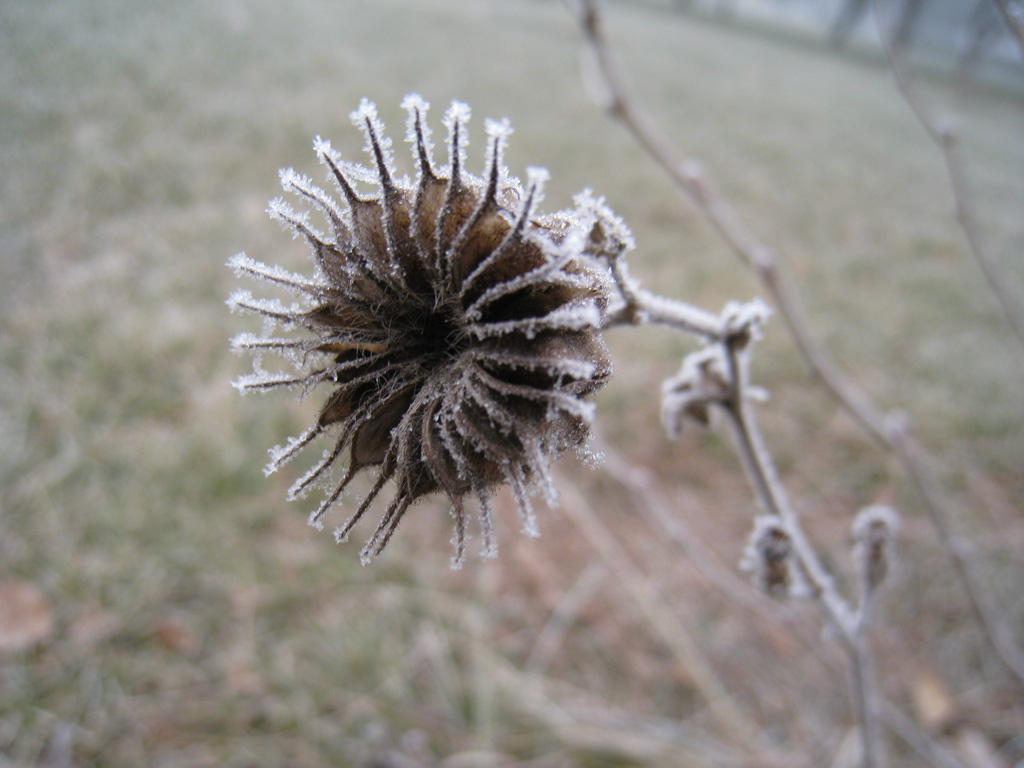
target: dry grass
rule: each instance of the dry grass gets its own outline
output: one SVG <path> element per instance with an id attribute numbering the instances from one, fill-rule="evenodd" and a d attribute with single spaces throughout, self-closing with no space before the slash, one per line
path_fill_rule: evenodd
<path id="1" fill-rule="evenodd" d="M 44 1 L 0 4 L 0 578 L 41 588 L 56 620 L 51 633 L 32 649 L 0 656 L 0 765 L 420 766 L 829 765 L 846 742 L 851 719 L 841 663 L 808 605 L 777 605 L 754 593 L 734 571 L 754 508 L 726 441 L 713 432 L 670 443 L 660 434 L 653 391 L 677 367 L 685 342 L 662 332 L 618 331 L 611 340 L 619 375 L 599 400 L 602 434 L 641 471 L 630 475 L 686 526 L 668 530 L 611 474 L 562 463 L 563 510 L 543 515 L 539 542 L 519 539 L 511 501 L 500 498 L 501 558 L 448 572 L 448 516 L 439 504 L 418 507 L 381 561 L 363 570 L 354 552 L 305 527 L 306 509 L 282 502 L 290 477 L 263 478 L 264 449 L 297 430 L 309 408 L 273 398 L 239 398 L 227 383 L 248 364 L 227 354 L 227 338 L 245 327 L 222 304 L 234 282 L 222 263 L 236 251 L 301 267 L 303 255 L 262 213 L 281 165 L 314 171 L 311 137 L 320 132 L 353 157 L 362 141 L 345 116 L 365 94 L 395 129 L 402 95 L 416 89 L 438 106 L 459 97 L 480 117 L 508 115 L 516 129 L 508 159 L 514 173 L 531 163 L 550 166 L 549 209 L 591 185 L 632 225 L 640 244 L 632 269 L 652 287 L 712 309 L 756 289 L 629 141 L 592 106 L 578 85 L 576 33 L 559 3 L 450 1 L 159 3 Z M 844 367 L 885 404 L 905 409 L 942 462 L 938 477 L 977 549 L 976 563 L 1018 638 L 1022 627 L 1024 360 L 964 250 L 941 165 L 877 64 L 665 14 L 619 8 L 611 29 L 643 97 L 676 140 L 703 158 L 752 225 L 785 255 L 808 312 Z M 774 392 L 762 418 L 793 497 L 840 575 L 847 574 L 848 523 L 859 505 L 884 499 L 905 510 L 901 563 L 881 607 L 875 640 L 884 692 L 948 746 L 977 743 L 1008 764 L 1022 753 L 1020 697 L 984 647 L 905 482 L 808 382 L 779 328 L 770 328 L 754 376 Z M 967 100 L 971 166 L 988 239 L 1016 287 L 1022 284 L 1024 165 L 1020 95 L 976 89 Z M 754 747 L 738 738 L 748 720 L 758 726 Z M 951 89 L 934 81 L 928 96 L 949 101 Z M 896 742 L 893 765 L 917 764 Z"/>

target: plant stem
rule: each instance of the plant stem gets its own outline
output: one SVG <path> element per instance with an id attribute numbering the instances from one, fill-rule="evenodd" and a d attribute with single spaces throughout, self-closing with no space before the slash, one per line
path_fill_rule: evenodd
<path id="1" fill-rule="evenodd" d="M 746 407 L 743 394 L 746 389 L 745 374 L 737 358 L 734 345 L 725 341 L 732 385 L 730 397 L 723 403 L 742 463 L 755 494 L 768 514 L 778 517 L 792 542 L 793 551 L 829 624 L 835 631 L 849 659 L 854 708 L 858 722 L 864 768 L 879 768 L 881 748 L 873 705 L 874 683 L 863 633 L 868 614 L 865 610 L 855 618 L 848 603 L 839 593 L 831 576 L 821 563 L 805 534 L 780 482 L 755 420 Z"/>

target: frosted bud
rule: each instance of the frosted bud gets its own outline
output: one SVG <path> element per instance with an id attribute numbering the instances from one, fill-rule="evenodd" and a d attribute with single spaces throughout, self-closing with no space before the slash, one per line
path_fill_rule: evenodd
<path id="1" fill-rule="evenodd" d="M 771 314 L 771 308 L 761 300 L 756 298 L 747 302 L 732 301 L 726 304 L 722 313 L 727 335 L 736 339 L 733 347 L 738 350 L 745 349 L 752 342 L 760 340 L 761 336 L 761 330 Z"/>
<path id="2" fill-rule="evenodd" d="M 710 420 L 710 406 L 727 398 L 731 388 L 726 373 L 726 368 L 721 348 L 716 345 L 706 347 L 687 356 L 684 360 L 679 373 L 662 384 L 662 422 L 670 437 L 678 438 L 686 422 L 706 427 Z"/>
<path id="3" fill-rule="evenodd" d="M 854 555 L 861 577 L 865 597 L 874 592 L 884 579 L 890 567 L 891 555 L 891 542 L 893 535 L 898 528 L 899 518 L 895 510 L 889 506 L 875 505 L 863 508 L 853 520 Z"/>
<path id="4" fill-rule="evenodd" d="M 630 251 L 634 249 L 635 243 L 631 231 L 624 221 L 611 210 L 603 197 L 595 197 L 589 189 L 577 195 L 573 199 L 581 228 L 587 232 L 584 254 L 611 264 Z"/>
<path id="5" fill-rule="evenodd" d="M 806 592 L 806 584 L 799 566 L 794 557 L 792 539 L 777 516 L 757 516 L 740 565 L 741 569 L 752 573 L 755 584 L 767 594 L 779 598 L 800 596 Z"/>

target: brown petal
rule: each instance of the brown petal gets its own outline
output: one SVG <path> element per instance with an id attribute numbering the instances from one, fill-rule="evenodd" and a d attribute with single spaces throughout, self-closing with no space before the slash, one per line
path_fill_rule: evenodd
<path id="1" fill-rule="evenodd" d="M 438 251 L 443 257 L 451 248 L 476 209 L 478 201 L 478 194 L 474 189 L 462 186 L 453 193 L 450 182 L 444 202 L 440 211 L 435 229 L 435 237 Z"/>
<path id="2" fill-rule="evenodd" d="M 411 223 L 411 234 L 420 252 L 426 254 L 433 251 L 436 234 L 436 227 L 440 214 L 441 208 L 444 203 L 447 184 L 442 180 L 433 177 L 425 178 L 414 205 L 414 212 Z"/>
<path id="3" fill-rule="evenodd" d="M 354 435 L 351 454 L 352 467 L 358 467 L 383 463 L 390 448 L 392 440 L 391 432 L 397 426 L 412 400 L 414 390 L 410 387 L 393 396 L 374 411 L 364 424 L 359 427 Z"/>
<path id="4" fill-rule="evenodd" d="M 338 390 L 333 393 L 324 404 L 318 417 L 319 427 L 324 428 L 347 418 L 352 414 L 354 407 L 353 402 L 355 394 L 346 390 Z"/>
<path id="5" fill-rule="evenodd" d="M 491 253 L 500 245 L 510 226 L 509 222 L 502 216 L 497 207 L 493 205 L 473 220 L 465 231 L 459 234 L 458 242 L 449 257 L 454 284 L 460 287 L 468 275 Z"/>

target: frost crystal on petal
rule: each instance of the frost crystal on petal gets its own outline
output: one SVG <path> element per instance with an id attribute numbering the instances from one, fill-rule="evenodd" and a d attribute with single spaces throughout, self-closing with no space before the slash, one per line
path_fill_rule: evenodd
<path id="1" fill-rule="evenodd" d="M 375 478 L 370 490 L 334 533 L 343 542 L 389 485 L 393 489 L 360 557 L 365 563 L 383 551 L 411 504 L 436 491 L 450 498 L 454 530 L 452 567 L 463 563 L 470 520 L 465 504 L 476 501 L 483 556 L 497 553 L 489 500 L 499 485 L 509 485 L 518 504 L 523 531 L 530 536 L 540 532 L 531 498 L 538 489 L 549 503 L 557 497 L 548 466 L 563 453 L 586 445 L 594 408 L 587 399 L 609 380 L 612 366 L 599 331 L 610 297 L 608 277 L 599 262 L 633 246 L 627 228 L 602 202 L 587 194 L 577 198 L 575 210 L 543 214 L 536 210 L 548 172 L 529 167 L 525 186 L 504 167 L 503 154 L 511 129 L 507 121 L 488 121 L 483 173 L 478 178 L 466 167 L 469 107 L 456 101 L 445 114 L 447 165 L 435 164 L 425 100 L 412 94 L 403 101 L 415 169 L 413 179 L 397 175 L 391 142 L 372 102 L 364 99 L 350 117 L 365 136 L 370 168 L 346 161 L 319 136 L 313 146 L 340 200 L 291 168 L 280 171 L 282 187 L 315 212 L 295 209 L 281 198 L 271 201 L 268 213 L 309 245 L 315 269 L 312 278 L 239 255 L 228 262 L 237 275 L 284 287 L 301 300 L 290 305 L 243 291 L 232 293 L 229 306 L 264 317 L 264 334 L 236 334 L 231 348 L 254 354 L 254 372 L 234 382 L 241 391 L 296 387 L 303 393 L 322 391 L 320 411 L 305 432 L 272 449 L 266 472 L 272 473 L 319 439 L 330 445 L 318 462 L 292 485 L 288 499 L 304 497 L 314 487 L 326 494 L 308 520 L 319 529 L 354 477 L 366 472 Z M 297 371 L 272 374 L 261 369 L 260 354 L 282 354 Z M 275 324 L 286 328 L 285 335 L 270 335 Z"/>

